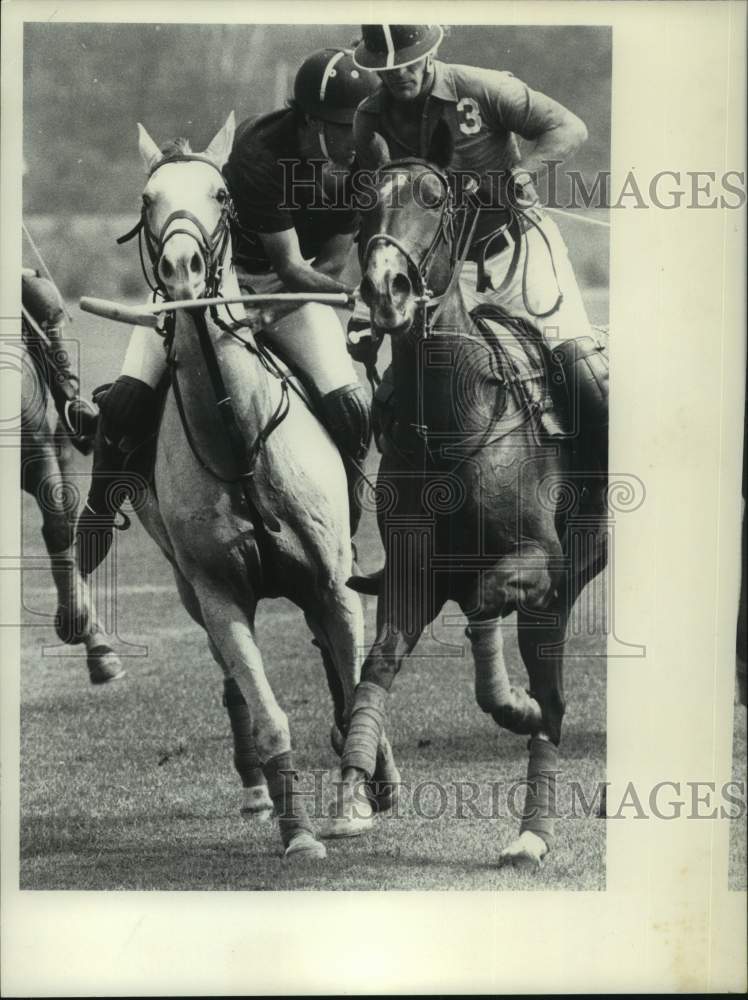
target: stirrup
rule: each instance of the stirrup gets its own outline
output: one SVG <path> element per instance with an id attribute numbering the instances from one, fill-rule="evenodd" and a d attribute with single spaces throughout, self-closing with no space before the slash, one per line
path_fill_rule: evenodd
<path id="1" fill-rule="evenodd" d="M 76 430 L 70 417 L 70 409 L 75 403 L 79 406 L 93 419 L 97 419 L 99 415 L 98 409 L 88 400 L 81 397 L 77 396 L 72 399 L 66 400 L 63 410 L 62 416 L 67 429 L 71 436 L 84 436 L 80 430 Z"/>

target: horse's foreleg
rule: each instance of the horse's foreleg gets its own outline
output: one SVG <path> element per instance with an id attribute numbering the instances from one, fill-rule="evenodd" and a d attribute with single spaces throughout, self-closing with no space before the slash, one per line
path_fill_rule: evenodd
<path id="1" fill-rule="evenodd" d="M 91 684 L 101 684 L 123 677 L 125 672 L 119 659 L 109 645 L 96 619 L 96 611 L 91 597 L 78 569 L 74 541 L 76 491 L 64 465 L 65 473 L 58 462 L 53 442 L 49 439 L 24 454 L 22 487 L 35 498 L 43 518 L 42 534 L 50 560 L 51 570 L 57 593 L 57 605 L 55 629 L 59 639 L 66 644 L 84 644 L 87 652 L 87 663 Z"/>
<path id="2" fill-rule="evenodd" d="M 537 700 L 523 689 L 512 686 L 507 671 L 503 651 L 503 636 L 501 618 L 487 620 L 472 619 L 466 630 L 466 634 L 471 643 L 475 667 L 475 695 L 478 705 L 485 713 L 490 714 L 498 725 L 515 733 L 526 734 L 537 731 L 541 722 L 541 710 Z"/>
<path id="3" fill-rule="evenodd" d="M 357 686 L 341 762 L 342 781 L 339 787 L 335 815 L 325 832 L 330 837 L 357 836 L 372 826 L 372 801 L 380 812 L 394 804 L 400 778 L 389 743 L 384 735 L 384 723 L 388 694 L 405 658 L 415 646 L 426 622 L 406 631 L 394 629 L 389 622 L 384 622 L 362 669 L 361 680 Z"/>
<path id="4" fill-rule="evenodd" d="M 359 597 L 342 584 L 337 591 L 331 593 L 318 617 L 319 624 L 308 614 L 307 621 L 314 632 L 320 646 L 330 689 L 335 708 L 335 725 L 331 734 L 333 749 L 342 758 L 361 671 L 361 662 L 363 655 L 363 617 Z M 392 808 L 396 799 L 400 776 L 389 741 L 382 729 L 380 735 L 373 775 L 367 785 L 368 797 L 374 810 L 380 812 Z"/>
<path id="5" fill-rule="evenodd" d="M 231 593 L 214 580 L 201 580 L 192 584 L 198 600 L 205 627 L 230 680 L 236 685 L 231 689 L 249 708 L 249 735 L 254 744 L 279 824 L 285 858 L 324 858 L 326 853 L 323 845 L 316 840 L 302 799 L 295 789 L 296 778 L 287 717 L 278 704 L 265 673 L 261 655 L 256 643 L 252 623 L 254 606 L 249 614 L 240 607 Z"/>

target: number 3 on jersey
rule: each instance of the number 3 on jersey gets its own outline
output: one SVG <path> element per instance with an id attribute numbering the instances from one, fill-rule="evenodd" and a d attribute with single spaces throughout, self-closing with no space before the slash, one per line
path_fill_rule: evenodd
<path id="1" fill-rule="evenodd" d="M 463 134 L 470 135 L 478 133 L 481 129 L 482 125 L 482 121 L 477 102 L 471 98 L 462 97 L 457 104 L 457 110 L 459 114 L 459 129 Z"/>

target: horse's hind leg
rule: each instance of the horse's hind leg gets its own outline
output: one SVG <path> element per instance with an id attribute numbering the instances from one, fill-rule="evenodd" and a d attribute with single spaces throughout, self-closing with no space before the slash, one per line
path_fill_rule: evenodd
<path id="1" fill-rule="evenodd" d="M 340 758 L 343 754 L 344 743 L 359 681 L 364 641 L 363 618 L 359 597 L 342 584 L 337 590 L 333 590 L 314 614 L 307 612 L 306 619 L 319 644 L 334 707 L 335 723 L 331 733 L 332 746 Z M 370 802 L 375 811 L 382 812 L 392 808 L 396 799 L 400 777 L 388 739 L 382 730 L 377 752 L 375 771 L 367 785 Z M 366 826 L 372 825 L 367 817 Z M 357 828 L 356 833 L 364 831 Z"/>
<path id="2" fill-rule="evenodd" d="M 324 858 L 326 853 L 324 846 L 315 839 L 302 797 L 295 791 L 296 773 L 294 765 L 287 717 L 278 704 L 266 676 L 260 652 L 255 641 L 253 625 L 254 602 L 248 614 L 238 605 L 231 591 L 214 579 L 196 581 L 192 585 L 198 600 L 203 621 L 222 663 L 250 711 L 250 734 L 255 745 L 278 821 L 286 858 Z"/>
<path id="3" fill-rule="evenodd" d="M 224 675 L 223 704 L 227 711 L 232 732 L 234 752 L 233 759 L 244 790 L 244 802 L 240 811 L 244 817 L 269 818 L 273 806 L 268 794 L 267 787 L 261 764 L 252 735 L 249 709 L 236 682 L 232 677 L 213 640 L 207 635 L 208 644 L 211 654 Z M 184 607 L 196 623 L 205 628 L 198 600 L 192 588 L 176 566 L 172 563 L 176 584 Z"/>
<path id="4" fill-rule="evenodd" d="M 538 865 L 552 845 L 554 832 L 556 776 L 559 772 L 558 749 L 565 710 L 563 683 L 564 641 L 571 604 L 568 593 L 562 586 L 556 600 L 545 610 L 543 622 L 552 617 L 552 624 L 540 623 L 530 611 L 522 609 L 518 612 L 518 638 L 520 651 L 529 676 L 531 697 L 539 704 L 541 716 L 529 742 L 529 755 L 525 803 L 519 836 L 500 853 L 499 864 L 525 864 Z"/>
<path id="5" fill-rule="evenodd" d="M 223 704 L 227 712 L 232 732 L 234 750 L 233 754 L 234 766 L 241 780 L 244 791 L 244 801 L 240 811 L 245 818 L 267 819 L 271 817 L 273 804 L 270 798 L 260 758 L 252 734 L 252 724 L 249 708 L 237 683 L 231 675 L 210 637 L 208 640 L 212 655 L 224 673 Z"/>

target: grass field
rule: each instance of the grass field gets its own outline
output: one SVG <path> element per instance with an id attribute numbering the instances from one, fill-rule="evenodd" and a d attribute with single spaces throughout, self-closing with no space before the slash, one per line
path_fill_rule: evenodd
<path id="1" fill-rule="evenodd" d="M 117 646 L 126 657 L 127 678 L 104 688 L 92 688 L 78 651 L 58 647 L 50 623 L 55 598 L 46 569 L 25 572 L 21 692 L 21 887 L 41 889 L 603 889 L 605 885 L 605 823 L 595 815 L 559 821 L 554 851 L 537 875 L 496 868 L 499 852 L 516 834 L 517 824 L 499 795 L 499 815 L 488 815 L 493 784 L 523 780 L 526 767 L 526 739 L 502 732 L 476 708 L 472 691 L 472 664 L 467 654 L 460 616 L 440 623 L 433 638 L 424 639 L 396 682 L 387 728 L 408 789 L 398 815 L 381 819 L 366 838 L 328 843 L 328 861 L 295 869 L 280 860 L 280 843 L 274 824 L 246 822 L 239 817 L 240 787 L 232 765 L 228 724 L 221 703 L 221 677 L 206 649 L 205 638 L 180 606 L 167 564 L 135 521 L 132 530 L 118 539 L 116 617 Z M 297 760 L 306 787 L 336 761 L 328 742 L 331 708 L 320 661 L 298 610 L 281 601 L 261 605 L 257 624 L 270 682 L 289 717 Z M 590 788 L 605 780 L 605 692 L 604 635 L 572 637 L 566 673 L 567 711 L 562 748 L 561 805 L 568 780 Z M 70 334 L 80 340 L 82 385 L 85 392 L 118 373 L 128 328 L 96 323 L 78 312 Z M 42 553 L 38 513 L 29 498 L 23 498 L 23 555 Z M 482 818 L 455 815 L 460 782 L 478 783 Z M 366 569 L 378 564 L 380 549 L 373 520 L 365 520 L 358 538 Z M 514 683 L 526 683 L 510 618 L 507 633 L 507 658 Z M 592 303 L 593 320 L 605 322 L 603 297 Z M 367 641 L 372 637 L 374 604 L 366 603 Z M 87 464 L 80 459 L 81 489 L 85 489 Z M 444 786 L 445 803 L 429 781 Z"/>

